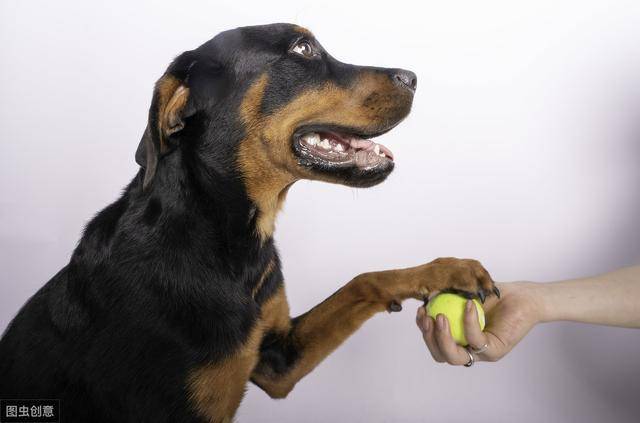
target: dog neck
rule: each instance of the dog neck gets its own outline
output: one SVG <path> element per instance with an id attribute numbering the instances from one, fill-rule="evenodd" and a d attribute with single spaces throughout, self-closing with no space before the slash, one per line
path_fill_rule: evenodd
<path id="1" fill-rule="evenodd" d="M 235 163 L 241 175 L 247 195 L 254 205 L 255 225 L 255 233 L 263 242 L 272 237 L 275 227 L 275 222 L 277 215 L 283 204 L 289 188 L 297 179 L 287 168 L 285 164 L 266 146 L 273 143 L 265 139 L 264 116 L 262 116 L 261 109 L 265 88 L 269 79 L 267 74 L 262 74 L 252 83 L 243 98 L 239 107 L 242 124 L 245 130 L 245 136 L 238 141 L 235 156 Z"/>
<path id="2" fill-rule="evenodd" d="M 282 207 L 289 189 L 294 181 L 287 178 L 269 178 L 256 181 L 245 180 L 249 197 L 254 204 L 253 215 L 256 235 L 260 238 L 262 242 L 272 237 L 275 230 L 275 222 L 278 213 Z"/>
<path id="3" fill-rule="evenodd" d="M 152 184 L 143 190 L 141 175 L 128 190 L 135 209 L 142 210 L 143 220 L 149 226 L 161 231 L 173 231 L 176 224 L 183 225 L 183 232 L 197 232 L 192 239 L 201 239 L 206 234 L 211 234 L 210 249 L 223 248 L 227 250 L 234 250 L 236 245 L 258 244 L 255 232 L 257 214 L 253 203 L 246 193 L 242 180 L 236 173 L 221 173 L 191 157 L 187 157 L 180 150 L 164 157 L 159 165 Z M 161 210 L 158 214 L 150 212 L 153 208 Z M 243 250 L 239 246 L 238 253 Z"/>
<path id="4" fill-rule="evenodd" d="M 243 238 L 254 238 L 261 245 L 272 238 L 275 228 L 275 221 L 290 187 L 297 180 L 287 172 L 283 172 L 276 168 L 264 156 L 259 160 L 254 160 L 255 165 L 250 169 L 244 168 L 240 173 L 219 173 L 203 163 L 185 163 L 181 152 L 177 151 L 168 156 L 164 157 L 151 186 L 144 192 L 140 189 L 138 197 L 146 203 L 161 202 L 164 212 L 173 214 L 198 213 L 202 222 L 207 222 L 212 230 L 234 237 L 224 243 L 233 244 Z"/>

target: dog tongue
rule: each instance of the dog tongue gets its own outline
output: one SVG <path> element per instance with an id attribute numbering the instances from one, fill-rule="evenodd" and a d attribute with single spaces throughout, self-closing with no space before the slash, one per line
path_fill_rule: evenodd
<path id="1" fill-rule="evenodd" d="M 381 159 L 371 150 L 357 150 L 354 156 L 356 165 L 361 168 L 368 167 L 372 163 L 374 163 Z"/>
<path id="2" fill-rule="evenodd" d="M 361 138 L 351 138 L 350 140 L 350 144 L 352 148 L 357 149 L 362 149 L 364 150 L 369 148 L 369 147 L 373 148 L 374 144 L 374 142 L 373 141 Z"/>
<path id="3" fill-rule="evenodd" d="M 354 137 L 349 140 L 351 148 L 358 150 L 373 151 L 378 145 L 379 150 L 383 152 L 386 156 L 393 160 L 393 153 L 385 146 L 381 144 L 378 144 L 370 140 L 365 139 L 356 137 Z"/>

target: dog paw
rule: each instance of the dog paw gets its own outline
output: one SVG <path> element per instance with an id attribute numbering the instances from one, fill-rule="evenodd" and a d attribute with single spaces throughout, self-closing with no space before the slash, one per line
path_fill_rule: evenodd
<path id="1" fill-rule="evenodd" d="M 439 258 L 424 266 L 424 273 L 421 278 L 421 287 L 430 293 L 435 291 L 455 293 L 470 299 L 477 298 L 483 303 L 488 296 L 493 295 L 500 297 L 500 292 L 486 269 L 477 260 L 469 259 L 445 258 Z"/>

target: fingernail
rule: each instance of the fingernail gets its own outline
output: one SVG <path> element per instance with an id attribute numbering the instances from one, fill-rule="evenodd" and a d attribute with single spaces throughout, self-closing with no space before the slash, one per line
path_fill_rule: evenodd
<path id="1" fill-rule="evenodd" d="M 425 312 L 425 310 L 423 306 L 420 306 L 417 311 L 417 314 L 419 318 L 422 318 L 424 316 Z"/>
<path id="2" fill-rule="evenodd" d="M 428 319 L 424 319 L 424 330 L 427 331 L 431 330 L 431 318 L 426 318 Z"/>
<path id="3" fill-rule="evenodd" d="M 424 312 L 423 312 L 420 307 L 417 312 L 416 319 L 416 323 L 418 327 L 422 330 L 424 330 Z"/>
<path id="4" fill-rule="evenodd" d="M 436 318 L 436 322 L 437 328 L 441 330 L 444 329 L 445 326 L 444 317 L 442 314 L 438 314 Z"/>
<path id="5" fill-rule="evenodd" d="M 470 312 L 471 310 L 472 305 L 472 301 L 471 300 L 467 300 L 465 306 L 465 308 L 466 312 Z"/>

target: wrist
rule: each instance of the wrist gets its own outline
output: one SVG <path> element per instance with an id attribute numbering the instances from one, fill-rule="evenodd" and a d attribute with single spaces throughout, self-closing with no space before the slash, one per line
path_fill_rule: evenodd
<path id="1" fill-rule="evenodd" d="M 557 308 L 554 304 L 553 300 L 554 296 L 553 291 L 553 283 L 540 283 L 530 282 L 527 283 L 535 310 L 535 316 L 534 316 L 536 323 L 544 323 L 558 320 L 557 312 Z"/>
<path id="2" fill-rule="evenodd" d="M 547 291 L 544 283 L 528 282 L 513 282 L 499 285 L 505 296 L 516 296 L 521 315 L 531 326 L 552 320 L 552 305 L 549 304 Z"/>
<path id="3" fill-rule="evenodd" d="M 358 275 L 341 289 L 348 291 L 353 299 L 358 303 L 365 303 L 373 305 L 381 311 L 387 310 L 388 305 L 393 301 L 400 302 L 398 297 L 393 296 L 389 291 L 390 283 L 381 283 L 381 278 L 384 279 L 382 272 L 369 272 Z"/>

